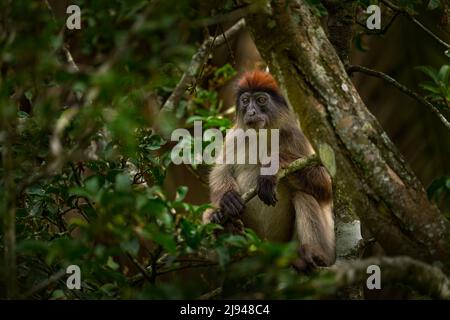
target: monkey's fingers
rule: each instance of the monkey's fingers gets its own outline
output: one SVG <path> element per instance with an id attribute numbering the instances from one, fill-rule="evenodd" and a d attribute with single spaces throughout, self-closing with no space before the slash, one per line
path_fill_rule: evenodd
<path id="1" fill-rule="evenodd" d="M 276 181 L 276 176 L 260 176 L 258 177 L 257 188 L 257 193 L 260 199 L 267 205 L 271 206 L 275 206 L 276 202 L 277 202 L 276 189 L 277 179 Z"/>
<path id="2" fill-rule="evenodd" d="M 224 215 L 222 211 L 218 209 L 216 210 L 215 210 L 211 216 L 211 222 L 217 224 L 221 224 L 224 218 Z"/>
<path id="3" fill-rule="evenodd" d="M 232 190 L 233 191 L 228 191 L 223 197 L 220 202 L 220 206 L 223 212 L 228 215 L 232 217 L 236 217 L 240 216 L 240 215 L 243 210 L 245 206 L 245 204 L 243 200 L 238 193 Z"/>
<path id="4" fill-rule="evenodd" d="M 273 190 L 265 188 L 260 188 L 257 192 L 258 196 L 262 202 L 269 206 L 275 206 L 277 199 L 275 190 Z"/>
<path id="5" fill-rule="evenodd" d="M 275 206 L 278 200 L 277 197 L 276 191 L 274 191 L 272 195 L 272 200 L 271 198 L 272 202 L 272 206 Z"/>

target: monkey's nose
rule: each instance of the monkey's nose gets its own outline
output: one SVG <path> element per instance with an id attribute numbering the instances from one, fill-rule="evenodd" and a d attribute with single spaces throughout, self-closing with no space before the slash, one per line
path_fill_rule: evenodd
<path id="1" fill-rule="evenodd" d="M 250 109 L 247 113 L 249 116 L 253 116 L 257 113 L 256 112 L 253 108 L 251 111 Z"/>

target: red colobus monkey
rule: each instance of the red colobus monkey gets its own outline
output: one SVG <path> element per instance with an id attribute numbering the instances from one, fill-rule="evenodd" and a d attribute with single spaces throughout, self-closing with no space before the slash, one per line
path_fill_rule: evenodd
<path id="1" fill-rule="evenodd" d="M 245 227 L 251 228 L 262 238 L 272 241 L 285 242 L 294 239 L 298 242 L 299 257 L 293 266 L 300 270 L 307 270 L 316 266 L 324 266 L 333 264 L 335 260 L 335 246 L 334 223 L 332 208 L 332 192 L 331 179 L 323 166 L 308 167 L 277 182 L 276 175 L 261 175 L 261 164 L 224 164 L 215 164 L 210 174 L 210 200 L 219 210 L 207 210 L 202 218 L 205 223 L 218 221 L 217 214 L 227 215 L 232 219 L 241 219 Z M 312 146 L 302 132 L 295 117 L 272 76 L 268 73 L 260 71 L 252 71 L 244 74 L 238 82 L 235 125 L 227 135 L 224 149 L 228 142 L 247 129 L 279 129 L 279 163 L 282 168 L 296 159 L 314 154 Z M 246 203 L 241 199 L 241 194 L 256 186 L 257 196 Z M 241 146 L 248 151 L 248 142 L 245 138 L 236 140 L 247 145 L 235 146 L 238 150 Z M 226 150 L 221 151 L 224 155 Z"/>

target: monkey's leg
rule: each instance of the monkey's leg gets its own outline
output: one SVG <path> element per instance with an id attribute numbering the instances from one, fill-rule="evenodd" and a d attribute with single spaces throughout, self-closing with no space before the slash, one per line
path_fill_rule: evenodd
<path id="1" fill-rule="evenodd" d="M 314 268 L 318 266 L 327 266 L 335 263 L 335 246 L 334 223 L 331 202 L 324 204 L 319 204 L 314 197 L 304 192 L 298 191 L 293 194 L 293 203 L 295 210 L 295 234 L 299 242 L 299 258 L 294 267 L 301 271 L 306 271 Z"/>

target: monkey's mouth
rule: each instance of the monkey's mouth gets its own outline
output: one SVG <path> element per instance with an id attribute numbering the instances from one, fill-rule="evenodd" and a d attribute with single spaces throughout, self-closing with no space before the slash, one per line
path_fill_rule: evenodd
<path id="1" fill-rule="evenodd" d="M 245 124 L 247 127 L 256 129 L 263 128 L 265 124 L 265 122 L 263 119 L 257 118 L 253 118 L 251 119 L 247 119 L 245 120 Z"/>

